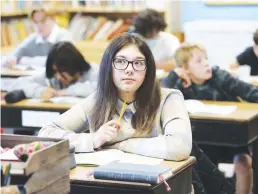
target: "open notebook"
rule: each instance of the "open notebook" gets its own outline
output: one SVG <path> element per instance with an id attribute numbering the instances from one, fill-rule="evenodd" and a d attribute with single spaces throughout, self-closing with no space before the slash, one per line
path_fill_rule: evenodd
<path id="1" fill-rule="evenodd" d="M 226 115 L 230 114 L 235 111 L 237 107 L 235 106 L 227 106 L 217 105 L 211 104 L 213 105 L 207 104 L 205 104 L 198 100 L 194 100 L 190 99 L 192 100 L 185 100 L 185 104 L 188 112 L 192 114 L 197 113 L 211 114 Z"/>
<path id="2" fill-rule="evenodd" d="M 75 155 L 76 163 L 77 165 L 94 166 L 98 166 L 107 164 L 114 161 L 117 161 L 125 163 L 138 164 L 142 164 L 155 165 L 159 164 L 164 161 L 163 160 L 163 159 L 154 158 L 142 156 L 134 154 L 126 153 L 122 151 L 115 149 L 109 149 L 105 150 L 101 150 L 96 152 L 88 153 L 83 153 L 77 154 Z"/>

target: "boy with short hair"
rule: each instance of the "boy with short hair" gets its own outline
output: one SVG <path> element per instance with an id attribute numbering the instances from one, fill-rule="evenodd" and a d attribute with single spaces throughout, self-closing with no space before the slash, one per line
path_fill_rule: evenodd
<path id="1" fill-rule="evenodd" d="M 161 80 L 161 84 L 166 87 L 179 89 L 183 94 L 186 99 L 210 100 L 223 101 L 239 101 L 239 97 L 248 102 L 258 102 L 258 87 L 246 83 L 234 77 L 226 71 L 220 69 L 216 66 L 212 67 L 209 65 L 206 51 L 202 46 L 195 44 L 191 44 L 185 43 L 179 47 L 175 53 L 175 60 L 177 67 L 169 73 L 167 77 Z M 251 159 L 249 155 L 245 154 L 240 157 L 235 157 L 235 170 L 237 178 L 237 182 L 236 187 L 237 193 L 249 193 L 251 185 L 252 175 Z M 203 150 L 211 159 L 215 164 L 218 163 L 218 159 L 221 155 L 225 156 L 227 161 L 232 161 L 235 154 L 246 153 L 249 151 L 246 147 L 233 149 L 234 148 L 222 147 L 217 147 L 205 145 L 199 145 Z"/>
<path id="2" fill-rule="evenodd" d="M 258 30 L 257 28 L 253 35 L 253 37 L 254 45 L 247 48 L 241 53 L 236 57 L 236 62 L 234 63 L 230 66 L 232 70 L 236 69 L 237 68 L 241 65 L 247 65 L 251 67 L 251 75 L 258 75 Z"/>
<path id="3" fill-rule="evenodd" d="M 36 8 L 31 11 L 29 15 L 31 19 L 32 19 L 34 23 L 36 28 L 36 32 L 30 35 L 20 44 L 17 47 L 12 55 L 12 56 L 7 57 L 6 61 L 3 62 L 3 65 L 7 65 L 9 68 L 13 68 L 15 64 L 32 65 L 36 65 L 45 66 L 46 58 L 47 54 L 55 43 L 61 41 L 72 41 L 72 37 L 70 33 L 66 29 L 59 27 L 56 23 L 53 15 L 42 8 Z"/>

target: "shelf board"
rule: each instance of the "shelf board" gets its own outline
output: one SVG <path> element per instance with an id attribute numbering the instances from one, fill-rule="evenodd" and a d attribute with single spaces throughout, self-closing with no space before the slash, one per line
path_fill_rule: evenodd
<path id="1" fill-rule="evenodd" d="M 29 13 L 27 11 L 21 10 L 13 10 L 15 11 L 2 12 L 1 10 L 1 17 L 6 17 L 19 16 L 23 16 L 24 15 L 25 16 Z"/>
<path id="2" fill-rule="evenodd" d="M 123 9 L 113 8 L 93 8 L 77 7 L 71 8 L 65 7 L 63 8 L 49 8 L 48 11 L 51 12 L 65 12 L 74 13 L 78 12 L 83 13 L 95 13 L 102 14 L 100 13 L 106 14 L 119 13 L 123 14 L 138 13 L 142 11 L 144 9 L 137 9 L 139 10 L 133 9 L 127 9 L 121 8 Z M 2 12 L 1 13 L 1 17 L 7 17 L 18 16 L 27 15 L 28 12 L 26 11 L 22 11 L 16 10 L 18 11 Z M 157 10 L 161 13 L 164 13 L 164 10 Z"/>

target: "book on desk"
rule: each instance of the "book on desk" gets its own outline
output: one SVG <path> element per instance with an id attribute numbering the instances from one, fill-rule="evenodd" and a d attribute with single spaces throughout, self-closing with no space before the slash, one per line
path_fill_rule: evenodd
<path id="1" fill-rule="evenodd" d="M 173 175 L 172 170 L 172 169 L 166 166 L 156 165 L 139 164 L 125 163 L 117 161 L 108 164 L 97 167 L 94 169 L 93 174 L 95 179 L 114 180 L 122 181 L 137 182 L 143 183 L 158 184 L 162 182 L 167 179 Z"/>

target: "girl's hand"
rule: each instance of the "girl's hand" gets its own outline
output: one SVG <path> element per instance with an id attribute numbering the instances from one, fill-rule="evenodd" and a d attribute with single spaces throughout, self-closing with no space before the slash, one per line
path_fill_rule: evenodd
<path id="1" fill-rule="evenodd" d="M 67 90 L 65 89 L 61 89 L 63 90 L 58 90 L 55 95 L 56 96 L 66 96 L 67 94 Z"/>
<path id="2" fill-rule="evenodd" d="M 95 149 L 99 148 L 101 146 L 105 143 L 113 139 L 117 134 L 119 127 L 120 129 L 120 125 L 119 121 L 113 120 L 110 121 L 102 125 L 94 134 L 93 140 L 94 148 Z"/>
<path id="3" fill-rule="evenodd" d="M 55 96 L 57 91 L 54 89 L 49 87 L 47 88 L 42 92 L 41 97 L 42 99 L 47 100 Z"/>

